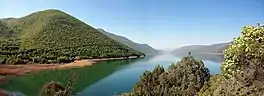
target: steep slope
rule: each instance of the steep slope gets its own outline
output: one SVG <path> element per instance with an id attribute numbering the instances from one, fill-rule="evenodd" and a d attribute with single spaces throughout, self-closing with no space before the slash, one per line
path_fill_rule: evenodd
<path id="1" fill-rule="evenodd" d="M 0 19 L 0 36 L 7 37 L 13 36 L 11 35 L 15 32 L 11 29 Z"/>
<path id="2" fill-rule="evenodd" d="M 177 49 L 173 51 L 174 54 L 179 55 L 185 55 L 189 53 L 187 52 L 192 52 L 194 54 L 222 54 L 223 50 L 227 48 L 231 42 L 227 43 L 223 43 L 208 45 L 197 45 L 185 46 Z"/>
<path id="3" fill-rule="evenodd" d="M 139 44 L 132 41 L 122 36 L 120 36 L 107 32 L 100 28 L 98 28 L 98 30 L 111 38 L 131 48 L 146 54 L 147 55 L 153 55 L 158 53 L 159 52 L 150 46 L 146 44 Z"/>
<path id="4" fill-rule="evenodd" d="M 72 61 L 76 57 L 85 59 L 86 58 L 116 57 L 131 56 L 131 55 L 138 56 L 143 55 L 143 54 L 119 43 L 105 35 L 100 32 L 94 28 L 71 16 L 70 15 L 58 10 L 46 10 L 33 13 L 27 16 L 21 18 L 2 20 L 9 28 L 16 31 L 12 33 L 12 38 L 8 38 L 11 40 L 3 39 L 0 40 L 1 44 L 1 52 L 2 62 L 9 63 L 22 63 L 32 61 L 36 63 L 43 63 L 64 62 L 68 62 Z M 4 37 L 4 35 L 0 35 L 0 37 Z M 12 58 L 11 61 L 8 59 Z M 8 46 L 11 44 L 13 46 Z"/>

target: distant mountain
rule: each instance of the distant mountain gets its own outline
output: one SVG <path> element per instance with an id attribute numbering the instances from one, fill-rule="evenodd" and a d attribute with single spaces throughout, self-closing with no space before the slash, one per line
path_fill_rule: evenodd
<path id="1" fill-rule="evenodd" d="M 113 33 L 106 32 L 106 31 L 100 28 L 96 29 L 98 30 L 111 38 L 131 48 L 146 54 L 147 55 L 153 55 L 158 53 L 158 51 L 150 46 L 146 44 L 139 44 L 134 42 L 130 40 L 125 37 L 113 34 Z"/>
<path id="2" fill-rule="evenodd" d="M 48 10 L 36 12 L 21 18 L 14 18 L 0 19 L 0 63 L 8 64 L 12 63 L 49 63 L 66 62 L 73 61 L 77 57 L 80 59 L 93 58 L 116 57 L 139 56 L 144 54 L 139 52 L 124 45 L 114 40 L 103 34 L 96 29 L 89 25 L 66 13 L 59 10 L 52 10 Z"/>
<path id="3" fill-rule="evenodd" d="M 223 43 L 208 45 L 195 45 L 185 46 L 177 49 L 173 51 L 174 54 L 179 55 L 187 55 L 190 51 L 193 54 L 215 54 L 220 55 L 224 52 L 222 51 L 227 48 L 231 42 L 227 43 Z"/>

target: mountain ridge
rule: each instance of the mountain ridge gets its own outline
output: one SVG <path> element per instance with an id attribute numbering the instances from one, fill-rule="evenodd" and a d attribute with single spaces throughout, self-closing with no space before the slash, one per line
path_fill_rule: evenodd
<path id="1" fill-rule="evenodd" d="M 131 40 L 123 36 L 118 35 L 108 32 L 101 28 L 97 28 L 97 30 L 98 30 L 111 38 L 121 43 L 122 44 L 123 44 L 131 48 L 146 54 L 147 55 L 154 55 L 158 53 L 158 51 L 147 44 L 141 44 L 134 42 Z"/>
<path id="2" fill-rule="evenodd" d="M 225 49 L 233 42 L 229 42 L 225 43 L 220 43 L 208 45 L 190 45 L 181 47 L 174 50 L 173 51 L 172 53 L 178 55 L 187 55 L 190 51 L 193 54 L 216 54 L 221 55 L 223 53 L 224 49 Z"/>
<path id="3" fill-rule="evenodd" d="M 20 18 L 2 19 L 1 22 L 3 22 L 2 25 L 4 24 L 10 29 L 14 30 L 14 32 L 5 32 L 5 34 L 9 34 L 11 37 L 5 39 L 1 39 L 5 37 L 3 33 L 0 32 L 0 41 L 1 42 L 0 55 L 1 60 L 0 63 L 27 63 L 25 62 L 43 63 L 66 62 L 73 61 L 76 56 L 82 59 L 91 58 L 117 57 L 137 56 L 144 55 L 144 54 L 126 46 L 110 38 L 96 29 L 80 20 L 64 12 L 59 10 L 49 9 L 50 10 L 39 11 Z"/>

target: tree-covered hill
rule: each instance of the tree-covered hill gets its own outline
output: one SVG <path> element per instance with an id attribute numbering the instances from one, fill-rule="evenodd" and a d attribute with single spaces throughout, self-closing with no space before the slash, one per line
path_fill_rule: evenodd
<path id="1" fill-rule="evenodd" d="M 125 37 L 116 35 L 112 33 L 107 32 L 100 28 L 98 28 L 98 30 L 111 38 L 129 47 L 141 52 L 146 54 L 147 55 L 153 55 L 158 54 L 158 51 L 150 46 L 146 44 L 139 44 L 134 42 L 130 40 Z"/>
<path id="2" fill-rule="evenodd" d="M 14 18 L 1 20 L 5 26 L 9 28 L 8 30 L 14 30 L 10 31 L 1 32 L 5 34 L 0 34 L 0 63 L 14 64 L 15 63 L 28 63 L 32 62 L 37 63 L 47 63 L 68 62 L 72 61 L 78 57 L 78 59 L 94 58 L 111 57 L 136 56 L 144 55 L 142 53 L 134 50 L 112 39 L 100 32 L 96 29 L 73 17 L 68 14 L 58 10 L 48 10 L 36 12 L 21 18 Z M 8 36 L 4 35 L 9 33 L 10 37 L 6 38 Z"/>

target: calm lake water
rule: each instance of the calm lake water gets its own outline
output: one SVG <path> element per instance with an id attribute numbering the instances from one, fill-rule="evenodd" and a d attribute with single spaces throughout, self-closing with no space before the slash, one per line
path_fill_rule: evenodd
<path id="1" fill-rule="evenodd" d="M 122 93 L 130 91 L 145 70 L 153 70 L 156 65 L 161 65 L 165 68 L 174 63 L 180 60 L 182 58 L 171 54 L 162 54 L 164 55 L 151 56 L 143 58 L 135 59 L 123 60 L 101 61 L 96 64 L 92 66 L 87 67 L 70 69 L 58 70 L 53 70 L 37 72 L 28 74 L 28 75 L 16 77 L 8 77 L 9 81 L 3 84 L 0 84 L 0 88 L 2 88 L 9 91 L 22 93 L 28 96 L 36 96 L 41 88 L 46 82 L 52 81 L 57 81 L 63 84 L 67 84 L 67 79 L 70 73 L 75 73 L 76 84 L 73 86 L 76 93 L 80 96 L 111 96 Z M 223 58 L 222 56 L 208 55 L 197 55 L 196 58 L 204 61 L 205 64 L 212 74 L 220 73 L 220 68 Z"/>

